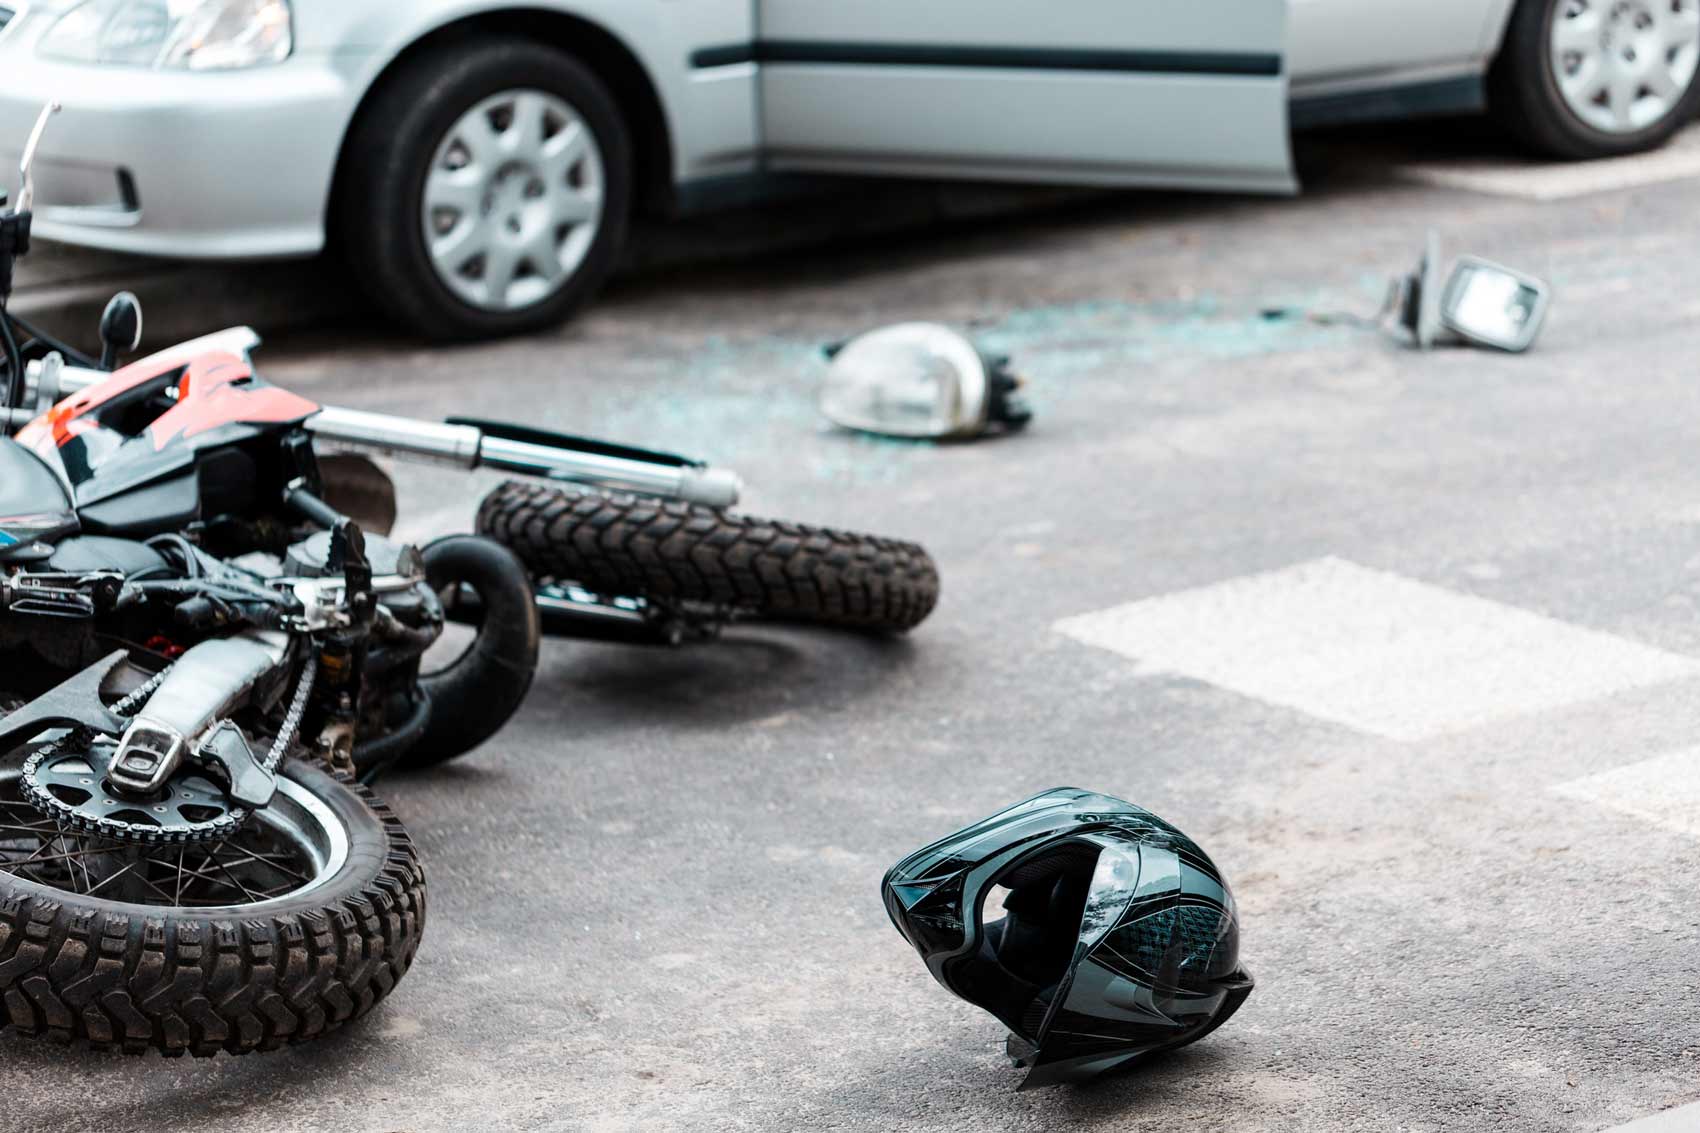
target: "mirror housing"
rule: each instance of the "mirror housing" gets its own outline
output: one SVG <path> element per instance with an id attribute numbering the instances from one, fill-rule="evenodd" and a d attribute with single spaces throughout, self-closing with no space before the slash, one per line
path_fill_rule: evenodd
<path id="1" fill-rule="evenodd" d="M 1521 353 L 1532 345 L 1544 321 L 1550 301 L 1551 290 L 1542 280 L 1473 255 L 1461 256 L 1442 285 L 1440 242 L 1432 230 L 1427 238 L 1423 257 L 1416 269 L 1399 281 L 1398 322 L 1419 349 L 1426 350 L 1441 344 L 1465 344 Z"/>
<path id="2" fill-rule="evenodd" d="M 113 296 L 104 310 L 100 322 L 99 331 L 102 347 L 100 367 L 109 371 L 114 369 L 120 355 L 134 351 L 140 344 L 143 327 L 143 315 L 139 300 L 132 292 L 122 291 Z"/>

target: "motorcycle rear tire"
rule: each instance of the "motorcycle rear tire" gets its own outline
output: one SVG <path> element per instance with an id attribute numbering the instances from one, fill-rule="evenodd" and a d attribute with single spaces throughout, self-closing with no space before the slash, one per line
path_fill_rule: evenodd
<path id="1" fill-rule="evenodd" d="M 322 806 L 318 819 L 333 818 L 347 841 L 341 867 L 303 891 L 256 903 L 210 908 L 128 903 L 65 889 L 0 869 L 0 1028 L 62 1042 L 134 1054 L 243 1054 L 307 1042 L 363 1015 L 393 990 L 413 960 L 425 925 L 425 880 L 410 839 L 398 820 L 364 788 L 306 762 L 290 761 L 280 774 Z"/>
<path id="2" fill-rule="evenodd" d="M 544 484 L 510 481 L 489 494 L 479 510 L 478 531 L 511 548 L 535 577 L 571 581 L 603 595 L 721 604 L 774 619 L 877 632 L 904 632 L 920 624 L 936 606 L 940 585 L 938 571 L 930 555 L 917 543 L 745 516 L 692 504 L 624 494 L 568 490 Z"/>

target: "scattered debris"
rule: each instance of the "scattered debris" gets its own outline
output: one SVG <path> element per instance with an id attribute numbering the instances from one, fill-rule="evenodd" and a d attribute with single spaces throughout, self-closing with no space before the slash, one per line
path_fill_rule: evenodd
<path id="1" fill-rule="evenodd" d="M 910 439 L 965 439 L 1017 430 L 1029 423 L 1032 413 L 1018 395 L 1023 382 L 1009 371 L 1009 357 L 989 355 L 959 330 L 937 323 L 907 322 L 878 328 L 824 349 L 831 362 L 820 399 L 821 412 L 836 425 L 860 431 Z"/>
<path id="2" fill-rule="evenodd" d="M 1442 259 L 1438 234 L 1429 232 L 1423 256 L 1414 271 L 1392 281 L 1382 308 L 1372 315 L 1335 311 L 1314 311 L 1288 307 L 1270 307 L 1259 312 L 1266 322 L 1300 317 L 1321 325 L 1346 325 L 1379 330 L 1391 315 L 1416 347 L 1425 351 L 1441 345 L 1470 345 L 1521 353 L 1532 345 L 1544 321 L 1552 292 L 1544 281 L 1477 256 L 1462 255 L 1442 283 Z"/>

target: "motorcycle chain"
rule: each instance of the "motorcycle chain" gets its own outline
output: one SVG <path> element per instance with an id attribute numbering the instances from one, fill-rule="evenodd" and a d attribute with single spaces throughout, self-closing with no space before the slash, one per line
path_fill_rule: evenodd
<path id="1" fill-rule="evenodd" d="M 31 754 L 22 767 L 20 786 L 24 799 L 54 820 L 60 829 L 105 839 L 149 845 L 185 845 L 222 841 L 234 835 L 252 815 L 246 808 L 232 807 L 216 817 L 158 825 L 128 822 L 83 809 L 96 795 L 78 805 L 61 800 L 42 781 L 42 772 L 79 743 L 87 757 L 95 735 L 86 729 L 76 729 Z M 289 747 L 295 742 L 316 675 L 316 658 L 309 655 L 282 725 L 261 766 L 268 772 L 275 773 Z M 112 707 L 113 714 L 127 718 L 139 711 L 164 680 L 169 666 Z M 168 790 L 175 790 L 193 801 L 212 803 L 214 799 L 202 786 L 180 772 L 167 785 Z M 131 806 L 119 804 L 122 809 L 141 809 L 153 803 L 140 799 Z"/>

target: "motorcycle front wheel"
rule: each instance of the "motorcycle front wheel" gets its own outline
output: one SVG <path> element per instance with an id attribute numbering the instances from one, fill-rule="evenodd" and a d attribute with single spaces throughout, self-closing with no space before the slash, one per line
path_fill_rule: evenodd
<path id="1" fill-rule="evenodd" d="M 0 771 L 0 1024 L 21 1033 L 135 1054 L 156 1050 L 168 1055 L 241 1054 L 309 1041 L 367 1012 L 394 988 L 413 960 L 425 922 L 425 881 L 408 835 L 394 816 L 366 790 L 305 761 L 283 766 L 275 800 L 223 843 L 159 846 L 112 841 L 63 829 L 24 798 L 17 767 Z"/>
<path id="2" fill-rule="evenodd" d="M 920 624 L 936 606 L 941 583 L 932 557 L 917 543 L 747 516 L 683 502 L 511 481 L 492 491 L 479 509 L 478 530 L 513 550 L 534 577 L 575 583 L 603 595 L 716 604 L 774 619 L 877 632 L 904 632 Z"/>

